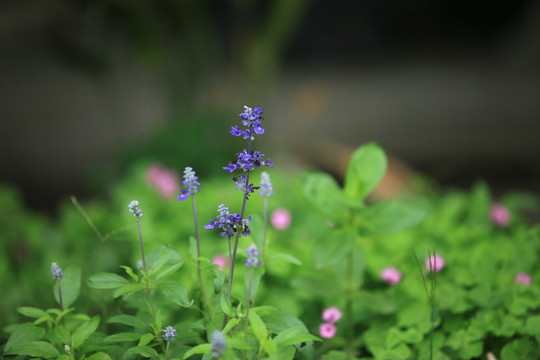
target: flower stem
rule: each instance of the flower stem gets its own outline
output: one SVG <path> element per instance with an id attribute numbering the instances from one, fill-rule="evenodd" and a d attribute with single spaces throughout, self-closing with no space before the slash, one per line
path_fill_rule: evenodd
<path id="1" fill-rule="evenodd" d="M 59 304 L 61 312 L 65 311 L 64 310 L 62 295 L 61 287 L 61 283 L 60 279 L 57 280 L 58 286 L 58 290 Z M 65 316 L 61 319 L 63 320 L 63 324 L 66 325 L 66 323 Z"/>
<path id="2" fill-rule="evenodd" d="M 251 268 L 250 271 L 248 286 L 246 298 L 246 313 L 245 328 L 245 332 L 244 337 L 247 342 L 248 327 L 249 325 L 249 316 L 251 292 L 253 276 L 253 268 Z"/>
<path id="3" fill-rule="evenodd" d="M 165 355 L 165 360 L 168 360 L 168 356 L 170 341 L 167 341 L 167 343 Z"/>
<path id="4" fill-rule="evenodd" d="M 197 217 L 195 201 L 194 194 L 191 195 L 195 229 L 197 248 L 197 272 L 201 289 L 201 291 L 207 312 L 208 321 L 210 322 L 212 321 L 212 317 L 209 303 L 204 286 L 204 284 L 201 273 L 200 262 L 201 253 L 200 250 L 200 239 L 199 235 Z"/>
<path id="5" fill-rule="evenodd" d="M 144 271 L 148 274 L 147 268 L 146 265 L 144 249 L 143 242 L 142 233 L 141 228 L 140 219 L 141 218 L 137 217 L 137 221 L 139 234 L 140 245 Z"/>
<path id="6" fill-rule="evenodd" d="M 263 238 L 262 261 L 263 265 L 265 264 L 266 246 L 267 235 L 268 223 L 268 198 L 264 197 L 263 213 L 264 217 Z"/>

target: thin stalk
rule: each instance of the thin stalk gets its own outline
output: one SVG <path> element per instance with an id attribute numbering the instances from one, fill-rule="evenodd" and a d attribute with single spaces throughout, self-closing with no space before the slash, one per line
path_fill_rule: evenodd
<path id="1" fill-rule="evenodd" d="M 167 343 L 165 355 L 165 360 L 168 360 L 168 356 L 170 341 L 167 341 Z"/>
<path id="2" fill-rule="evenodd" d="M 207 311 L 207 316 L 210 323 L 212 321 L 212 317 L 209 303 L 207 295 L 204 287 L 204 283 L 202 278 L 200 264 L 200 259 L 201 255 L 200 248 L 200 240 L 198 226 L 196 208 L 194 195 L 191 194 L 193 214 L 194 218 L 194 224 L 196 237 L 197 249 L 197 272 L 203 298 Z"/>
<path id="3" fill-rule="evenodd" d="M 138 226 L 139 236 L 140 243 L 141 253 L 143 264 L 143 268 L 146 274 L 148 274 L 147 268 L 146 265 L 144 250 L 142 234 L 141 228 L 140 219 L 141 218 L 137 217 L 137 222 Z"/>
<path id="4" fill-rule="evenodd" d="M 248 330 L 249 322 L 249 316 L 251 292 L 253 275 L 253 268 L 251 268 L 249 277 L 248 288 L 246 298 L 246 313 L 245 328 L 245 332 L 244 337 L 246 341 L 247 339 Z"/>
<path id="5" fill-rule="evenodd" d="M 267 234 L 268 224 L 268 198 L 264 196 L 263 211 L 264 218 L 263 237 L 262 262 L 264 266 L 265 263 L 266 247 Z"/>
<path id="6" fill-rule="evenodd" d="M 61 287 L 61 283 L 60 279 L 57 280 L 58 286 L 58 291 L 59 303 L 61 312 L 65 311 L 64 310 L 62 295 Z M 61 319 L 63 320 L 63 324 L 66 325 L 66 323 L 65 316 Z"/>

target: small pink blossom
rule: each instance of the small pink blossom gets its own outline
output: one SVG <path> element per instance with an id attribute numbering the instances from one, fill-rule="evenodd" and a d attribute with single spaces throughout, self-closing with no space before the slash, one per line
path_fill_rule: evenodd
<path id="1" fill-rule="evenodd" d="M 338 321 L 342 316 L 342 312 L 336 307 L 330 307 L 326 309 L 325 309 L 322 314 L 322 319 L 327 322 L 332 324 Z"/>
<path id="2" fill-rule="evenodd" d="M 326 338 L 332 338 L 334 337 L 337 330 L 336 326 L 334 324 L 330 323 L 324 323 L 319 326 L 319 332 L 321 337 Z"/>
<path id="3" fill-rule="evenodd" d="M 174 196 L 177 192 L 180 185 L 180 179 L 178 175 L 173 171 L 165 167 L 161 164 L 157 163 L 149 166 L 146 171 L 146 180 L 152 187 L 156 188 L 161 196 L 165 198 L 170 198 Z"/>
<path id="4" fill-rule="evenodd" d="M 500 227 L 504 227 L 508 225 L 510 221 L 511 215 L 509 210 L 503 205 L 499 203 L 493 203 L 490 210 L 490 218 L 493 224 Z"/>
<path id="5" fill-rule="evenodd" d="M 438 254 L 434 254 L 436 255 L 431 255 L 426 258 L 425 263 L 426 269 L 429 273 L 433 270 L 438 273 L 443 268 L 445 264 L 445 260 Z"/>
<path id="6" fill-rule="evenodd" d="M 390 267 L 382 270 L 381 275 L 382 280 L 389 284 L 394 285 L 398 284 L 401 280 L 402 276 L 401 272 L 394 267 Z"/>
<path id="7" fill-rule="evenodd" d="M 222 271 L 226 268 L 228 261 L 227 257 L 225 255 L 221 254 L 217 254 L 213 257 L 212 264 L 213 264 L 217 265 L 219 270 Z"/>
<path id="8" fill-rule="evenodd" d="M 274 228 L 278 230 L 285 230 L 291 225 L 292 217 L 291 213 L 287 210 L 282 208 L 274 211 L 271 215 L 271 223 Z"/>
<path id="9" fill-rule="evenodd" d="M 530 286 L 531 284 L 531 277 L 528 273 L 522 272 L 518 273 L 515 278 L 515 283 L 522 283 L 526 285 L 526 286 Z"/>

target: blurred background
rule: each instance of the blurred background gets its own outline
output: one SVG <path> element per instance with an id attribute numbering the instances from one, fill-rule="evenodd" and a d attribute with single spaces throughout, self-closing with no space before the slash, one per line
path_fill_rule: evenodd
<path id="1" fill-rule="evenodd" d="M 507 2 L 450 0 L 432 1 L 361 0 L 357 1 L 287 0 L 261 1 L 239 0 L 148 1 L 97 0 L 5 0 L 0 3 L 0 182 L 18 186 L 28 207 L 50 210 L 72 193 L 89 195 L 99 193 L 114 179 L 125 176 L 127 167 L 143 158 L 158 161 L 176 170 L 191 164 L 203 176 L 216 174 L 239 149 L 239 143 L 226 133 L 244 106 L 264 106 L 266 135 L 260 139 L 260 149 L 277 161 L 281 158 L 319 167 L 340 176 L 352 150 L 367 141 L 376 141 L 392 156 L 395 167 L 423 172 L 442 185 L 468 186 L 481 177 L 497 192 L 515 188 L 540 193 L 540 1 L 529 0 Z"/>

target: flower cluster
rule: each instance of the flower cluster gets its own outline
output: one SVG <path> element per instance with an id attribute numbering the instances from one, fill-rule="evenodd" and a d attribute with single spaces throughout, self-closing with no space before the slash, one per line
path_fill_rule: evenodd
<path id="1" fill-rule="evenodd" d="M 54 280 L 58 280 L 58 281 L 64 277 L 63 272 L 62 270 L 56 262 L 52 262 L 51 267 L 52 277 Z"/>
<path id="2" fill-rule="evenodd" d="M 218 208 L 219 216 L 217 216 L 217 220 L 209 220 L 210 224 L 204 226 L 205 229 L 211 229 L 218 228 L 222 230 L 219 235 L 226 238 L 230 238 L 233 237 L 235 232 L 240 228 L 242 232 L 242 235 L 247 236 L 250 234 L 249 225 L 250 227 L 251 216 L 244 219 L 241 219 L 240 215 L 236 213 L 229 213 L 229 208 L 222 204 Z"/>
<path id="3" fill-rule="evenodd" d="M 167 326 L 163 331 L 165 333 L 161 336 L 167 341 L 174 340 L 177 335 L 176 333 L 176 329 L 171 326 Z"/>
<path id="4" fill-rule="evenodd" d="M 400 271 L 397 268 L 393 267 L 388 267 L 390 268 L 386 268 L 381 271 L 381 279 L 387 283 L 391 285 L 395 285 L 399 283 L 401 281 L 402 275 Z"/>
<path id="5" fill-rule="evenodd" d="M 268 173 L 266 172 L 262 172 L 261 174 L 260 189 L 258 193 L 262 196 L 268 198 L 272 196 L 274 192 L 270 177 Z"/>
<path id="6" fill-rule="evenodd" d="M 173 171 L 165 167 L 161 164 L 153 164 L 148 167 L 146 171 L 146 180 L 148 184 L 157 189 L 160 195 L 164 198 L 171 198 L 177 191 L 179 187 L 179 178 L 177 174 Z"/>
<path id="7" fill-rule="evenodd" d="M 128 206 L 129 210 L 129 212 L 139 219 L 142 217 L 143 217 L 143 213 L 141 209 L 139 207 L 139 202 L 136 200 L 134 200 L 130 202 Z"/>
<path id="8" fill-rule="evenodd" d="M 426 271 L 431 272 L 437 272 L 441 271 L 445 264 L 445 259 L 441 256 L 438 254 L 428 256 L 425 260 Z"/>
<path id="9" fill-rule="evenodd" d="M 257 107 L 254 109 L 244 106 L 245 110 L 243 113 L 239 114 L 239 118 L 242 120 L 242 124 L 246 127 L 244 130 L 240 129 L 237 125 L 232 127 L 230 133 L 234 136 L 241 136 L 245 139 L 254 140 L 254 133 L 259 135 L 264 133 L 264 130 L 261 125 L 263 109 L 262 107 Z"/>
<path id="10" fill-rule="evenodd" d="M 326 322 L 319 326 L 319 332 L 321 337 L 326 338 L 333 338 L 338 328 L 334 325 L 342 316 L 342 312 L 336 307 L 331 307 L 324 310 L 322 314 L 322 319 Z"/>
<path id="11" fill-rule="evenodd" d="M 186 200 L 189 196 L 199 192 L 200 190 L 200 183 L 198 182 L 198 178 L 195 173 L 191 167 L 186 167 L 184 171 L 183 179 L 183 186 L 187 187 L 187 189 L 182 189 L 180 195 L 178 195 L 177 199 L 182 201 Z"/>
<path id="12" fill-rule="evenodd" d="M 221 331 L 215 330 L 214 332 L 211 340 L 212 348 L 211 353 L 212 351 L 212 357 L 217 358 L 218 358 L 225 352 L 226 346 L 226 340 L 224 335 Z"/>
<path id="13" fill-rule="evenodd" d="M 257 189 L 259 189 L 259 187 L 255 187 L 253 183 L 247 184 L 246 179 L 246 175 L 242 174 L 237 177 L 233 177 L 232 179 L 235 183 L 237 185 L 236 190 L 238 190 L 242 191 L 245 195 L 249 196 L 249 194 L 254 192 Z"/>
<path id="14" fill-rule="evenodd" d="M 255 244 L 251 244 L 246 251 L 248 257 L 244 261 L 246 267 L 259 267 L 261 264 L 260 258 L 259 260 L 260 255 L 259 251 Z"/>
<path id="15" fill-rule="evenodd" d="M 244 149 L 243 151 L 236 154 L 237 158 L 236 163 L 230 162 L 228 166 L 223 168 L 231 173 L 237 170 L 250 171 L 256 168 L 261 168 L 265 166 L 273 167 L 274 166 L 273 162 L 268 159 L 262 160 L 265 155 L 257 151 L 253 151 L 249 152 Z"/>

